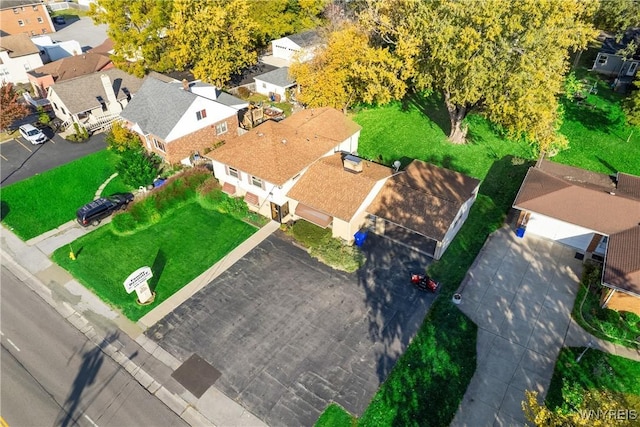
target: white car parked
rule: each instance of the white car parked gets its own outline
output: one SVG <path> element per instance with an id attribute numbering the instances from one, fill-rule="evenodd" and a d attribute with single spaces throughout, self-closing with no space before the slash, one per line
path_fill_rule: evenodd
<path id="1" fill-rule="evenodd" d="M 33 145 L 41 144 L 46 142 L 47 138 L 41 130 L 29 124 L 26 124 L 19 127 L 19 131 L 22 136 Z"/>

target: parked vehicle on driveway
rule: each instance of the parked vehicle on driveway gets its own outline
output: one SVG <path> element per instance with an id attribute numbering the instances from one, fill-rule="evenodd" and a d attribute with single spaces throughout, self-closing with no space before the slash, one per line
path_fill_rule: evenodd
<path id="1" fill-rule="evenodd" d="M 97 199 L 81 207 L 77 212 L 77 220 L 79 224 L 85 227 L 90 225 L 97 226 L 101 220 L 109 216 L 116 211 L 124 209 L 134 198 L 133 194 L 129 193 L 119 193 L 114 195 Z"/>
<path id="2" fill-rule="evenodd" d="M 53 17 L 53 21 L 55 24 L 62 25 L 66 24 L 66 21 L 64 16 L 55 16 L 57 17 Z"/>
<path id="3" fill-rule="evenodd" d="M 39 129 L 30 124 L 26 124 L 19 127 L 19 131 L 23 138 L 24 138 L 32 144 L 34 145 L 41 144 L 46 142 L 47 138 L 43 132 Z"/>

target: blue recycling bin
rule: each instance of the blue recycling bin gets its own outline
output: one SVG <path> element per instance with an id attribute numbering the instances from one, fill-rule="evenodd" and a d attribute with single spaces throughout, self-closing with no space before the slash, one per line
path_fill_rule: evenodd
<path id="1" fill-rule="evenodd" d="M 366 239 L 368 232 L 366 231 L 359 231 L 354 234 L 355 244 L 356 246 L 361 247 Z"/>
<path id="2" fill-rule="evenodd" d="M 516 236 L 520 238 L 523 238 L 525 234 L 526 228 L 524 227 L 518 227 L 516 230 Z"/>

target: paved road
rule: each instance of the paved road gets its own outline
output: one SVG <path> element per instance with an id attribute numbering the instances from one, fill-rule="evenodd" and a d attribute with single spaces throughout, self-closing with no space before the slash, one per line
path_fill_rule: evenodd
<path id="1" fill-rule="evenodd" d="M 40 145 L 33 145 L 25 141 L 22 137 L 0 144 L 0 185 L 5 186 L 22 180 L 106 148 L 105 134 L 95 134 L 88 141 L 81 143 L 68 142 L 59 136 L 47 131 L 46 133 L 50 140 Z"/>
<path id="2" fill-rule="evenodd" d="M 185 422 L 146 390 L 125 371 L 45 303 L 3 266 L 1 270 L 2 348 L 2 389 L 0 393 L 2 416 L 10 426 L 52 425 L 57 426 L 186 426 Z M 111 335 L 111 343 L 118 344 L 118 333 Z"/>
<path id="3" fill-rule="evenodd" d="M 79 19 L 67 17 L 65 25 L 55 25 L 57 32 L 50 35 L 54 40 L 63 41 L 75 40 L 79 42 L 84 52 L 103 43 L 108 37 L 107 32 L 108 26 L 105 24 L 95 25 L 92 19 L 87 17 L 83 17 Z M 71 15 L 76 13 L 72 8 L 63 13 Z"/>

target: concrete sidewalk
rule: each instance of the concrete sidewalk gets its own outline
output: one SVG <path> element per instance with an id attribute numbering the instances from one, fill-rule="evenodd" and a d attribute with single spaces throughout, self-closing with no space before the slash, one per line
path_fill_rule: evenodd
<path id="1" fill-rule="evenodd" d="M 98 346 L 110 357 L 126 369 L 142 385 L 192 426 L 265 426 L 263 422 L 213 386 L 200 398 L 196 397 L 170 376 L 182 363 L 143 334 L 145 323 L 135 324 L 107 305 L 73 278 L 69 273 L 51 261 L 48 256 L 58 248 L 93 230 L 80 227 L 74 220 L 41 236 L 24 242 L 3 226 L 0 230 L 0 255 L 2 266 L 7 268 L 62 315 L 66 319 Z M 211 281 L 261 242 L 279 227 L 271 221 L 220 261 L 183 288 L 179 295 L 175 295 L 153 311 L 152 319 L 158 320 Z M 122 331 L 115 344 L 104 339 L 118 330 Z"/>
<path id="2" fill-rule="evenodd" d="M 572 321 L 571 314 L 578 288 L 583 262 L 574 258 L 575 251 L 565 246 L 528 235 L 523 239 L 517 238 L 509 227 L 505 226 L 490 236 L 466 276 L 459 290 L 462 296 L 460 309 L 478 325 L 476 370 L 451 426 L 502 426 L 525 425 L 525 418 L 521 406 L 526 390 L 538 391 L 542 397 L 546 395 L 560 350 L 565 346 L 587 346 L 592 339 L 596 348 L 640 360 L 640 353 L 595 339 Z"/>

